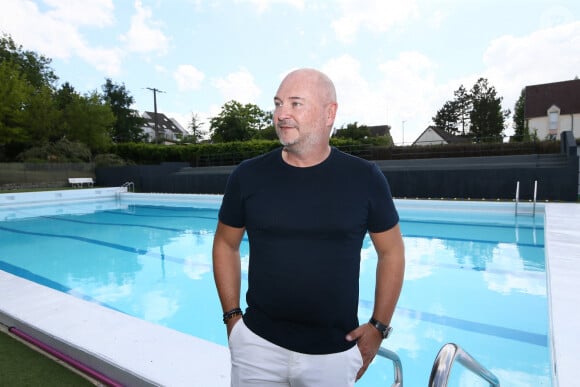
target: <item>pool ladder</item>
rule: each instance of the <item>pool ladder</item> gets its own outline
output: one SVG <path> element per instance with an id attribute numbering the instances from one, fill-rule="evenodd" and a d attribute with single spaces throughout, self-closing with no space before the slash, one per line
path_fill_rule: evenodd
<path id="1" fill-rule="evenodd" d="M 518 211 L 519 198 L 519 193 L 520 183 L 518 180 L 516 184 L 515 203 L 515 216 L 517 216 L 524 213 L 522 213 Z M 533 204 L 532 213 L 527 215 L 535 216 L 536 207 L 537 195 L 537 180 L 535 180 L 534 183 Z"/>
<path id="2" fill-rule="evenodd" d="M 447 387 L 449 378 L 455 360 L 484 380 L 488 382 L 491 387 L 500 387 L 500 383 L 498 378 L 459 346 L 453 343 L 446 343 L 440 350 L 435 359 L 431 372 L 428 385 L 430 387 Z M 403 387 L 403 377 L 402 364 L 398 355 L 394 352 L 380 346 L 378 355 L 389 359 L 393 362 L 394 370 L 394 381 L 391 387 Z"/>
<path id="3" fill-rule="evenodd" d="M 121 187 L 127 188 L 127 191 L 130 192 L 134 192 L 134 183 L 130 181 L 129 182 L 125 182 Z"/>

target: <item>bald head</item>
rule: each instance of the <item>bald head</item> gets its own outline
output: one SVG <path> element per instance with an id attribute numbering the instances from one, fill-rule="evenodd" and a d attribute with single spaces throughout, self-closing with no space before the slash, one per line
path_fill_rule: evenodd
<path id="1" fill-rule="evenodd" d="M 286 76 L 282 82 L 283 85 L 286 82 L 298 82 L 306 85 L 316 91 L 323 104 L 336 103 L 337 101 L 335 86 L 330 78 L 325 74 L 315 69 L 307 68 L 301 68 L 303 69 L 298 69 L 291 72 Z"/>

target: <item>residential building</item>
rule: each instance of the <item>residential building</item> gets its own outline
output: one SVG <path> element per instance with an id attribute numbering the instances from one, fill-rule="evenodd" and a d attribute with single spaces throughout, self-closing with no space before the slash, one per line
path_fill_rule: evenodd
<path id="1" fill-rule="evenodd" d="M 412 144 L 413 145 L 418 145 L 422 146 L 429 145 L 437 145 L 457 143 L 465 143 L 470 142 L 469 138 L 464 136 L 457 136 L 447 132 L 437 126 L 429 126 L 424 130 Z"/>
<path id="2" fill-rule="evenodd" d="M 162 113 L 147 112 L 146 110 L 142 115 L 145 121 L 142 127 L 144 134 L 146 134 L 148 142 L 157 142 L 169 144 L 177 142 L 185 136 L 189 134 L 175 119 L 169 118 Z"/>
<path id="3" fill-rule="evenodd" d="M 524 115 L 530 135 L 536 135 L 539 140 L 550 139 L 559 139 L 562 131 L 571 131 L 575 138 L 580 138 L 580 79 L 528 86 L 525 89 L 525 111 Z"/>

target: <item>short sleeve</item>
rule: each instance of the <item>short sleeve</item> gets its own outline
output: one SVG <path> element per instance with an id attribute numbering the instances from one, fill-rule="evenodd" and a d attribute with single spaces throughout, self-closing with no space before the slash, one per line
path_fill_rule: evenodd
<path id="1" fill-rule="evenodd" d="M 240 169 L 239 167 L 234 170 L 230 176 L 229 176 L 219 213 L 219 220 L 225 224 L 234 227 L 245 227 L 245 220 L 243 208 L 244 208 L 242 191 L 240 181 Z"/>
<path id="2" fill-rule="evenodd" d="M 399 221 L 399 216 L 392 197 L 390 187 L 386 178 L 376 164 L 373 164 L 369 184 L 369 203 L 368 226 L 369 232 L 382 232 L 390 229 L 396 225 Z"/>

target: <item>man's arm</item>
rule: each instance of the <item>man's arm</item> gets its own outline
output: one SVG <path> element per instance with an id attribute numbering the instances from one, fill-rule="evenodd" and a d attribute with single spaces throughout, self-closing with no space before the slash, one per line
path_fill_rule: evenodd
<path id="1" fill-rule="evenodd" d="M 373 317 L 377 320 L 386 325 L 390 324 L 403 284 L 405 263 L 403 241 L 399 225 L 386 231 L 378 233 L 369 233 L 378 256 Z M 383 338 L 376 328 L 368 324 L 364 324 L 347 335 L 347 340 L 356 340 L 363 358 L 363 366 L 357 376 L 357 380 L 362 376 L 377 353 Z"/>
<path id="2" fill-rule="evenodd" d="M 239 248 L 245 229 L 241 228 L 232 227 L 218 221 L 218 225 L 215 234 L 212 253 L 213 259 L 213 268 L 214 278 L 223 311 L 226 312 L 231 310 L 240 306 L 241 266 Z M 228 321 L 227 326 L 227 330 L 228 336 L 236 322 L 241 316 L 235 316 Z"/>

